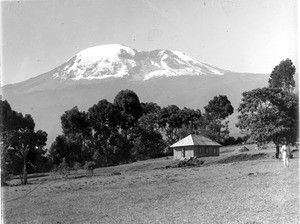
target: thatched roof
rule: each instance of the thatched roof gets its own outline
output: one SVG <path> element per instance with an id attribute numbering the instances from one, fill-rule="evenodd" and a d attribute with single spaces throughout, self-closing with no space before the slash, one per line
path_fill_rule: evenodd
<path id="1" fill-rule="evenodd" d="M 182 139 L 170 146 L 171 148 L 176 147 L 193 146 L 217 146 L 221 147 L 221 145 L 214 141 L 210 139 L 200 135 L 196 135 L 192 134 Z"/>

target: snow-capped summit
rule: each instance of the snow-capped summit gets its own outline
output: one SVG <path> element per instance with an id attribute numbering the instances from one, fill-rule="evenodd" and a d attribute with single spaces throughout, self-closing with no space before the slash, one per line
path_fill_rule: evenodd
<path id="1" fill-rule="evenodd" d="M 118 60 L 121 54 L 128 54 L 132 56 L 132 58 L 135 54 L 135 51 L 132 49 L 122 45 L 116 44 L 110 44 L 106 45 L 102 45 L 85 49 L 74 56 L 81 60 L 81 62 L 86 64 L 88 63 L 90 64 L 95 63 L 101 59 L 101 58 L 106 59 L 113 61 L 114 60 Z"/>
<path id="2" fill-rule="evenodd" d="M 68 80 L 82 80 L 103 79 L 111 77 L 117 78 L 124 77 L 130 77 L 135 80 L 147 80 L 152 78 L 188 75 L 223 75 L 226 71 L 204 63 L 201 63 L 193 59 L 181 52 L 165 50 L 143 51 L 138 51 L 119 44 L 109 44 L 88 48 L 78 53 L 64 64 L 54 70 L 53 78 L 57 79 Z"/>
<path id="3" fill-rule="evenodd" d="M 96 79 L 102 79 L 110 77 L 123 77 L 129 73 L 129 68 L 135 66 L 135 62 L 133 59 L 136 53 L 134 50 L 122 45 L 116 44 L 110 44 L 108 45 L 103 45 L 89 48 L 82 51 L 77 54 L 63 65 L 59 67 L 53 75 L 55 78 L 64 79 L 69 79 L 76 80 L 85 79 L 89 80 Z"/>

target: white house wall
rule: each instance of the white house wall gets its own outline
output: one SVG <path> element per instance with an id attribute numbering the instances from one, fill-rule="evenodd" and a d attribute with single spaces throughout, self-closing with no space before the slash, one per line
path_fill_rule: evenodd
<path id="1" fill-rule="evenodd" d="M 178 147 L 173 148 L 173 159 L 175 160 L 179 160 L 182 158 L 186 158 L 188 159 L 192 157 L 197 157 L 201 158 L 202 157 L 219 156 L 219 147 L 215 146 L 191 146 L 187 147 Z M 185 157 L 182 156 L 182 149 L 184 148 L 185 150 Z"/>

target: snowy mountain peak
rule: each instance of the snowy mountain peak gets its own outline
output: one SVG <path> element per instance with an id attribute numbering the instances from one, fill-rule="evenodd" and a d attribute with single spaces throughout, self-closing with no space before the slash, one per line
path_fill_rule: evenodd
<path id="1" fill-rule="evenodd" d="M 84 50 L 75 55 L 77 58 L 81 59 L 82 63 L 94 63 L 98 61 L 102 58 L 113 61 L 114 60 L 118 60 L 119 57 L 123 54 L 128 54 L 132 56 L 132 58 L 135 54 L 135 51 L 132 49 L 122 45 L 118 44 L 107 44 L 109 45 L 104 45 L 92 47 Z"/>
<path id="2" fill-rule="evenodd" d="M 78 53 L 64 64 L 55 69 L 53 76 L 56 79 L 69 80 L 82 80 L 103 79 L 113 77 L 113 78 L 130 77 L 135 80 L 148 80 L 152 78 L 189 75 L 222 75 L 228 71 L 226 71 L 204 63 L 199 62 L 191 58 L 182 52 L 165 50 L 143 51 L 138 51 L 119 44 L 109 44 L 88 48 Z"/>

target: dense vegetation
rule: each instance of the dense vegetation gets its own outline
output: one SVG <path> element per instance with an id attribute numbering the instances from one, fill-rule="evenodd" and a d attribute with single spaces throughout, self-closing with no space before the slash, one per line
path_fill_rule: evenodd
<path id="1" fill-rule="evenodd" d="M 175 105 L 171 105 L 162 108 L 154 102 L 140 103 L 138 96 L 132 90 L 122 90 L 116 96 L 113 103 L 109 102 L 105 99 L 101 100 L 86 111 L 80 111 L 76 106 L 64 112 L 61 117 L 61 122 L 63 134 L 56 137 L 49 150 L 44 149 L 47 139 L 47 133 L 40 130 L 34 132 L 34 122 L 31 115 L 23 115 L 11 109 L 9 102 L 1 100 L 1 139 L 3 151 L 1 155 L 3 175 L 7 177 L 10 174 L 22 174 L 22 181 L 25 185 L 27 181 L 27 172 L 41 172 L 48 171 L 54 167 L 57 170 L 63 170 L 67 167 L 86 167 L 86 169 L 115 165 L 172 154 L 169 146 L 180 139 L 192 133 L 202 134 L 223 144 L 235 144 L 229 136 L 228 122 L 223 121 L 233 112 L 233 108 L 226 96 L 220 95 L 213 98 L 204 109 L 206 110 L 203 115 L 199 109 L 179 108 Z"/>
<path id="2" fill-rule="evenodd" d="M 176 105 L 171 105 L 162 108 L 154 102 L 144 103 L 140 103 L 138 96 L 131 90 L 122 90 L 116 96 L 113 103 L 109 102 L 105 99 L 101 100 L 86 111 L 81 111 L 76 107 L 66 111 L 61 117 L 61 121 L 63 134 L 57 137 L 55 141 L 50 147 L 49 154 L 53 160 L 54 165 L 58 165 L 64 160 L 69 166 L 73 166 L 76 162 L 82 164 L 93 161 L 97 167 L 116 165 L 143 159 L 154 158 L 172 154 L 168 146 L 191 133 L 200 133 L 214 139 L 219 142 L 224 141 L 229 134 L 227 126 L 228 123 L 222 121 L 226 118 L 233 112 L 233 108 L 226 96 L 217 96 L 209 102 L 203 115 L 200 110 L 196 110 L 188 108 L 179 109 Z"/>

